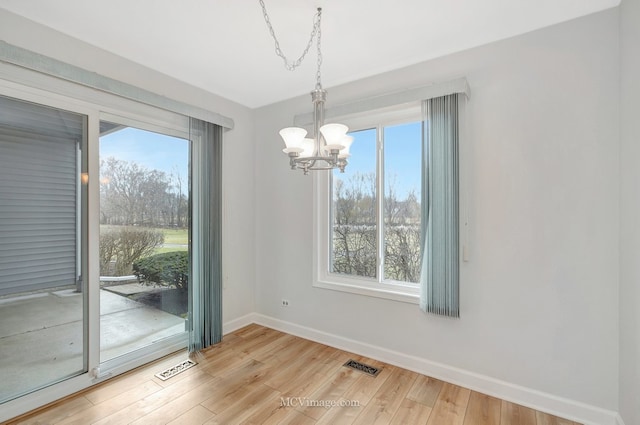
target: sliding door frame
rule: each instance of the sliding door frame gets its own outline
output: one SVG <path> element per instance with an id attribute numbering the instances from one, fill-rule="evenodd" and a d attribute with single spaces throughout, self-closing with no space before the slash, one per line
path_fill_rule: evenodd
<path id="1" fill-rule="evenodd" d="M 147 346 L 137 349 L 128 353 L 100 363 L 93 374 L 99 379 L 104 379 L 127 370 L 131 369 L 130 365 L 139 363 L 139 359 L 147 359 L 143 364 L 158 358 L 158 353 L 168 354 L 187 347 L 189 338 L 185 327 L 185 332 L 179 335 L 171 336 Z M 98 122 L 105 121 L 128 126 L 128 127 L 183 139 L 189 143 L 189 151 L 192 143 L 189 139 L 189 129 L 182 129 L 175 126 L 170 127 L 156 122 L 152 123 L 153 119 L 132 118 L 130 115 L 105 112 L 100 112 Z M 98 157 L 98 176 L 95 180 L 99 180 L 99 138 L 94 142 Z M 98 205 L 98 212 L 95 216 L 100 217 L 100 205 Z M 101 229 L 98 219 L 98 235 Z M 96 193 L 99 198 L 99 186 Z M 189 242 L 189 251 L 191 246 Z M 99 281 L 98 288 L 99 293 Z"/>
<path id="2" fill-rule="evenodd" d="M 99 124 L 101 119 L 108 117 L 120 117 L 128 122 L 134 122 L 152 131 L 166 130 L 189 137 L 189 117 L 88 88 L 49 76 L 0 62 L 0 70 L 7 79 L 0 79 L 0 95 L 61 109 L 87 116 L 87 149 L 86 158 L 87 186 L 84 192 L 87 196 L 86 206 L 82 228 L 86 230 L 85 245 L 80 248 L 84 259 L 80 260 L 87 266 L 84 272 L 84 303 L 85 355 L 87 369 L 85 373 L 33 392 L 0 405 L 0 422 L 15 417 L 91 386 L 104 380 L 186 347 L 188 340 L 187 333 L 179 338 L 168 338 L 147 350 L 140 350 L 101 365 L 100 358 L 99 215 L 100 210 L 99 183 Z"/>

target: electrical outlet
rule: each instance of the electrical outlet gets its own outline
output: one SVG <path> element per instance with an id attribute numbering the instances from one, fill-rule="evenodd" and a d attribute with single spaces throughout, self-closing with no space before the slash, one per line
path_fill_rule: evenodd
<path id="1" fill-rule="evenodd" d="M 283 299 L 282 298 L 281 305 L 283 307 L 288 307 L 289 305 L 289 300 Z"/>

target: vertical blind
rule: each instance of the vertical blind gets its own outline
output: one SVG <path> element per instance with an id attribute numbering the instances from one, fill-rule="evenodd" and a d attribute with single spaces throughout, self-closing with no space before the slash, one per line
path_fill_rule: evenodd
<path id="1" fill-rule="evenodd" d="M 192 242 L 191 261 L 191 272 L 189 288 L 190 315 L 189 352 L 198 351 L 221 341 L 222 335 L 222 209 L 222 127 L 214 124 L 190 118 L 190 138 L 192 145 L 191 163 L 192 169 L 191 195 L 192 203 L 192 224 L 190 228 Z"/>
<path id="2" fill-rule="evenodd" d="M 423 256 L 421 277 L 420 308 L 426 312 L 459 318 L 459 126 L 459 116 L 458 105 L 460 94 L 452 94 L 423 101 L 424 144 L 423 149 L 422 184 L 422 213 L 423 233 L 422 238 Z"/>
<path id="3" fill-rule="evenodd" d="M 85 116 L 0 96 L 0 295 L 44 289 L 75 284 L 77 279 L 78 199 L 79 172 L 78 167 L 78 150 L 84 134 Z"/>

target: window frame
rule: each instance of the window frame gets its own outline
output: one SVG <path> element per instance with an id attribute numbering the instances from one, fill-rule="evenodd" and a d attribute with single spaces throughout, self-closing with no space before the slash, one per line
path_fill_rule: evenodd
<path id="1" fill-rule="evenodd" d="M 334 119 L 349 126 L 350 132 L 372 129 L 376 129 L 376 177 L 377 269 L 377 278 L 373 278 L 335 273 L 330 271 L 332 252 L 331 242 L 332 238 L 331 225 L 333 220 L 331 204 L 333 172 L 321 172 L 313 174 L 314 196 L 313 220 L 314 236 L 313 245 L 314 249 L 313 264 L 314 274 L 313 287 L 333 290 L 415 304 L 419 304 L 419 284 L 392 280 L 382 280 L 384 264 L 384 241 L 383 208 L 384 182 L 383 131 L 385 127 L 422 121 L 421 105 L 418 101 L 383 109 Z"/>

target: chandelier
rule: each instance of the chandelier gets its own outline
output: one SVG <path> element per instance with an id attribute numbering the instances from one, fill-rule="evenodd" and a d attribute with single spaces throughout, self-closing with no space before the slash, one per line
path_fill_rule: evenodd
<path id="1" fill-rule="evenodd" d="M 286 147 L 282 151 L 288 155 L 290 164 L 292 170 L 302 170 L 305 176 L 311 170 L 325 170 L 338 169 L 343 173 L 348 162 L 350 147 L 353 141 L 353 137 L 347 135 L 348 129 L 346 125 L 335 123 L 324 124 L 324 106 L 327 92 L 322 88 L 321 79 L 321 66 L 322 62 L 321 45 L 321 22 L 322 8 L 318 8 L 314 18 L 314 24 L 308 44 L 300 57 L 291 63 L 283 53 L 271 24 L 263 0 L 259 0 L 262 8 L 264 18 L 275 44 L 276 55 L 283 59 L 286 69 L 292 71 L 296 69 L 301 64 L 311 47 L 315 37 L 317 48 L 317 62 L 316 85 L 311 94 L 314 111 L 313 116 L 313 129 L 312 138 L 307 137 L 307 130 L 297 127 L 291 127 L 283 128 L 279 133 L 283 139 Z"/>

